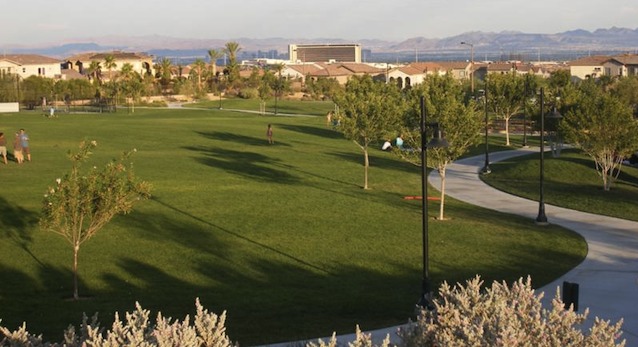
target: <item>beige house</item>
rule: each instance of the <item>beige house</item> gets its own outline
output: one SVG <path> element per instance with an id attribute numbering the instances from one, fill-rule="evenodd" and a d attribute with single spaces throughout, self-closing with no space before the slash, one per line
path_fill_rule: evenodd
<path id="1" fill-rule="evenodd" d="M 62 78 L 61 66 L 61 62 L 60 60 L 44 56 L 32 54 L 15 54 L 11 55 L 0 55 L 0 73 L 4 74 L 6 73 L 19 75 L 22 79 L 32 76 L 37 76 L 60 79 Z"/>
<path id="2" fill-rule="evenodd" d="M 112 79 L 120 71 L 125 64 L 131 64 L 133 71 L 143 75 L 154 74 L 153 64 L 153 60 L 151 56 L 141 53 L 136 53 L 117 51 L 112 52 L 94 53 L 86 53 L 73 56 L 65 59 L 64 66 L 65 68 L 74 70 L 85 75 L 87 71 L 93 62 L 98 63 L 102 78 L 108 81 L 110 73 Z M 114 65 L 110 70 L 105 65 L 105 61 L 112 56 Z"/>
<path id="3" fill-rule="evenodd" d="M 335 78 L 339 84 L 344 84 L 353 76 L 358 76 L 369 75 L 374 78 L 383 77 L 385 69 L 375 67 L 362 63 L 331 63 L 327 64 L 323 63 L 316 63 L 323 68 L 306 75 L 312 78 Z"/>
<path id="4" fill-rule="evenodd" d="M 606 73 L 604 73 L 604 63 L 610 59 L 610 56 L 597 55 L 595 56 L 590 56 L 582 58 L 569 62 L 569 67 L 571 76 L 581 78 L 579 79 L 596 78 L 601 76 Z"/>
<path id="5" fill-rule="evenodd" d="M 603 63 L 603 68 L 604 74 L 612 77 L 617 76 L 621 77 L 630 76 L 638 76 L 638 55 L 632 54 L 627 54 L 625 55 L 615 56 L 611 58 Z"/>

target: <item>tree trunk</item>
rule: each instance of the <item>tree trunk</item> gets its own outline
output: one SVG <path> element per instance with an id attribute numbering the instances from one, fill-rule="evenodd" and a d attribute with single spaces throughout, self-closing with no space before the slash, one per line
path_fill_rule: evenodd
<path id="1" fill-rule="evenodd" d="M 506 146 L 510 146 L 509 126 L 509 122 L 510 118 L 505 118 L 505 124 L 506 142 Z"/>
<path id="2" fill-rule="evenodd" d="M 369 158 L 367 148 L 364 148 L 364 189 L 368 189 L 368 174 L 369 162 Z"/>
<path id="3" fill-rule="evenodd" d="M 78 260 L 79 248 L 80 248 L 79 244 L 75 244 L 74 247 L 73 269 L 73 299 L 75 300 L 79 300 L 78 285 Z"/>
<path id="4" fill-rule="evenodd" d="M 441 180 L 440 191 L 441 196 L 440 203 L 439 220 L 444 220 L 444 215 L 445 195 L 445 183 L 446 169 L 445 167 L 438 169 Z"/>

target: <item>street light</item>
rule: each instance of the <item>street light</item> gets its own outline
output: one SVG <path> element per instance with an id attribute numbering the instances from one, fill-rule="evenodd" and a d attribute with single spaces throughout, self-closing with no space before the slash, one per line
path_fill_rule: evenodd
<path id="1" fill-rule="evenodd" d="M 527 110 L 527 99 L 529 95 L 529 75 L 526 75 L 525 83 L 524 88 L 525 86 L 525 89 L 523 101 L 523 145 L 522 143 L 523 148 L 527 148 L 529 147 L 527 141 L 527 116 L 526 118 Z"/>
<path id="2" fill-rule="evenodd" d="M 481 174 L 488 174 L 492 172 L 489 166 L 489 156 L 488 133 L 488 86 L 487 82 L 489 81 L 485 77 L 484 103 L 485 113 L 485 159 L 484 166 L 481 170 Z"/>
<path id="3" fill-rule="evenodd" d="M 466 45 L 470 46 L 471 50 L 471 65 L 470 72 L 471 88 L 471 92 L 473 96 L 474 94 L 474 45 L 471 43 L 463 41 L 463 42 L 459 43 L 462 45 Z"/>
<path id="4" fill-rule="evenodd" d="M 448 142 L 442 137 L 442 133 L 438 123 L 426 123 L 427 113 L 425 105 L 425 100 L 422 95 L 420 99 L 421 119 L 421 124 L 420 128 L 421 134 L 421 161 L 422 195 L 422 248 L 423 262 L 422 285 L 422 291 L 417 305 L 423 308 L 429 309 L 433 308 L 430 298 L 431 288 L 429 277 L 429 257 L 428 224 L 427 193 L 427 174 L 426 170 L 427 164 L 427 148 L 434 148 L 449 147 Z M 426 127 L 433 127 L 435 130 L 435 136 L 430 142 L 426 143 Z"/>
<path id="5" fill-rule="evenodd" d="M 545 213 L 544 194 L 544 130 L 545 132 L 544 123 L 545 118 L 544 111 L 544 88 L 540 88 L 540 120 L 541 124 L 540 145 L 540 174 L 539 205 L 539 210 L 538 215 L 536 219 L 536 224 L 541 225 L 547 225 L 548 221 Z M 555 107 L 554 108 L 552 114 L 547 118 L 552 118 L 556 119 L 562 117 Z"/>

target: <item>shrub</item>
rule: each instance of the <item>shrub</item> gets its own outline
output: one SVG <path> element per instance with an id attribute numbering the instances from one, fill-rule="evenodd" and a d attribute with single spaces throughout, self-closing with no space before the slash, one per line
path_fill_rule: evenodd
<path id="1" fill-rule="evenodd" d="M 132 313 L 126 313 L 126 323 L 122 322 L 117 312 L 111 330 L 104 332 L 97 321 L 97 313 L 90 321 L 85 314 L 78 333 L 72 325 L 64 332 L 64 343 L 44 343 L 41 336 L 36 336 L 27 332 L 25 323 L 19 330 L 11 331 L 0 325 L 0 346 L 24 347 L 42 347 L 46 346 L 55 347 L 61 346 L 70 347 L 89 346 L 100 347 L 123 346 L 188 346 L 229 347 L 234 346 L 226 334 L 225 324 L 226 312 L 218 316 L 203 309 L 198 298 L 196 304 L 196 314 L 191 325 L 189 315 L 182 321 L 165 318 L 159 312 L 154 325 L 149 320 L 150 312 L 136 303 L 136 310 Z"/>
<path id="2" fill-rule="evenodd" d="M 452 288 L 445 282 L 439 290 L 439 297 L 434 302 L 434 311 L 421 310 L 418 321 L 398 333 L 405 346 L 602 346 L 624 346 L 625 342 L 615 344 L 621 333 L 622 320 L 614 324 L 597 318 L 587 336 L 577 327 L 587 319 L 588 309 L 582 314 L 575 313 L 572 308 L 565 310 L 558 291 L 552 302 L 551 309 L 543 309 L 541 301 L 543 294 L 535 295 L 530 278 L 525 281 L 521 278 L 509 288 L 506 283 L 494 282 L 491 288 L 481 291 L 482 281 L 478 277 L 467 281 L 467 286 L 458 285 Z"/>
<path id="3" fill-rule="evenodd" d="M 458 283 L 454 288 L 444 283 L 439 290 L 439 297 L 433 301 L 434 310 L 421 310 L 417 321 L 398 331 L 400 339 L 399 347 L 444 346 L 532 346 L 536 347 L 555 346 L 585 346 L 594 347 L 625 346 L 625 341 L 616 343 L 621 333 L 622 320 L 614 324 L 596 318 L 587 335 L 576 327 L 584 322 L 589 312 L 578 314 L 571 309 L 565 310 L 558 292 L 553 300 L 551 309 L 543 309 L 541 302 L 543 294 L 536 295 L 531 286 L 531 280 L 520 279 L 509 288 L 506 283 L 494 282 L 491 288 L 481 290 L 483 282 L 477 276 L 464 287 Z M 189 315 L 182 321 L 164 318 L 159 312 L 154 326 L 149 321 L 149 312 L 136 303 L 136 311 L 126 314 L 126 323 L 122 322 L 117 313 L 111 330 L 104 332 L 97 321 L 97 314 L 90 321 L 85 315 L 78 333 L 72 325 L 65 332 L 64 343 L 43 343 L 41 337 L 27 333 L 26 324 L 13 332 L 0 325 L 0 346 L 56 347 L 61 346 L 75 347 L 84 346 L 106 347 L 111 346 L 185 346 L 234 347 L 225 332 L 225 312 L 218 316 L 203 309 L 197 298 L 196 303 L 197 312 L 191 325 Z M 357 325 L 355 341 L 347 343 L 349 347 L 391 347 L 389 335 L 379 344 L 375 344 L 370 334 L 363 333 Z M 305 343 L 309 347 L 341 347 L 334 334 L 328 342 L 321 341 Z"/>

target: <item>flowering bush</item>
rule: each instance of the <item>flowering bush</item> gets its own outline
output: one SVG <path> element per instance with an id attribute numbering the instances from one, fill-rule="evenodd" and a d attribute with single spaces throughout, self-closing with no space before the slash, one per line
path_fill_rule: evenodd
<path id="1" fill-rule="evenodd" d="M 624 347 L 625 341 L 616 343 L 620 336 L 622 320 L 614 324 L 597 318 L 587 335 L 576 327 L 587 319 L 588 312 L 577 314 L 572 309 L 566 310 L 557 292 L 550 310 L 542 308 L 541 300 L 543 296 L 534 294 L 529 277 L 525 282 L 521 278 L 510 287 L 503 283 L 494 282 L 491 288 L 481 289 L 483 283 L 478 276 L 467 282 L 466 286 L 459 285 L 452 287 L 445 282 L 439 290 L 439 297 L 434 300 L 434 311 L 422 310 L 417 321 L 398 331 L 401 341 L 398 347 L 445 346 L 529 346 L 538 347 L 553 346 Z M 85 314 L 78 333 L 72 325 L 65 331 L 63 343 L 44 343 L 41 337 L 27 333 L 26 324 L 13 332 L 0 325 L 0 347 L 8 346 L 51 347 L 65 346 L 70 347 L 88 346 L 101 347 L 130 346 L 183 346 L 228 347 L 234 346 L 225 332 L 226 311 L 219 316 L 204 310 L 197 298 L 196 303 L 197 312 L 191 325 L 189 315 L 182 321 L 165 318 L 159 312 L 154 326 L 149 319 L 150 313 L 137 304 L 134 313 L 126 313 L 126 323 L 122 322 L 117 312 L 111 330 L 104 332 L 97 321 L 97 313 L 90 321 Z M 370 334 L 363 333 L 357 325 L 355 341 L 347 343 L 349 347 L 391 347 L 389 335 L 379 344 L 375 344 Z M 329 341 L 307 342 L 307 347 L 336 347 L 341 345 L 334 334 Z"/>
<path id="2" fill-rule="evenodd" d="M 135 311 L 131 313 L 126 313 L 126 322 L 121 321 L 117 312 L 111 330 L 104 331 L 97 321 L 97 314 L 90 320 L 85 316 L 78 332 L 71 325 L 65 332 L 64 342 L 60 343 L 43 342 L 41 336 L 35 336 L 27 332 L 25 323 L 19 330 L 11 331 L 4 327 L 0 326 L 0 346 L 7 346 L 18 347 L 22 346 L 37 347 L 78 347 L 82 346 L 105 347 L 130 346 L 156 346 L 161 347 L 182 346 L 227 347 L 234 346 L 226 334 L 225 322 L 226 316 L 225 311 L 219 316 L 204 310 L 197 298 L 196 303 L 196 314 L 191 325 L 189 315 L 182 321 L 165 318 L 159 312 L 154 324 L 149 320 L 150 312 L 143 309 L 137 302 Z"/>
<path id="3" fill-rule="evenodd" d="M 477 277 L 468 281 L 465 287 L 459 285 L 452 287 L 444 282 L 439 291 L 439 297 L 434 302 L 434 311 L 422 310 L 417 321 L 408 328 L 398 332 L 405 346 L 567 346 L 625 346 L 625 341 L 615 344 L 620 335 L 622 320 L 614 324 L 597 318 L 586 336 L 577 326 L 586 320 L 588 313 L 579 314 L 570 309 L 566 311 L 557 291 L 550 309 L 543 309 L 541 301 L 543 294 L 535 295 L 530 278 L 525 281 L 521 278 L 510 287 L 505 283 L 494 282 L 491 288 L 481 291 L 482 281 Z"/>

